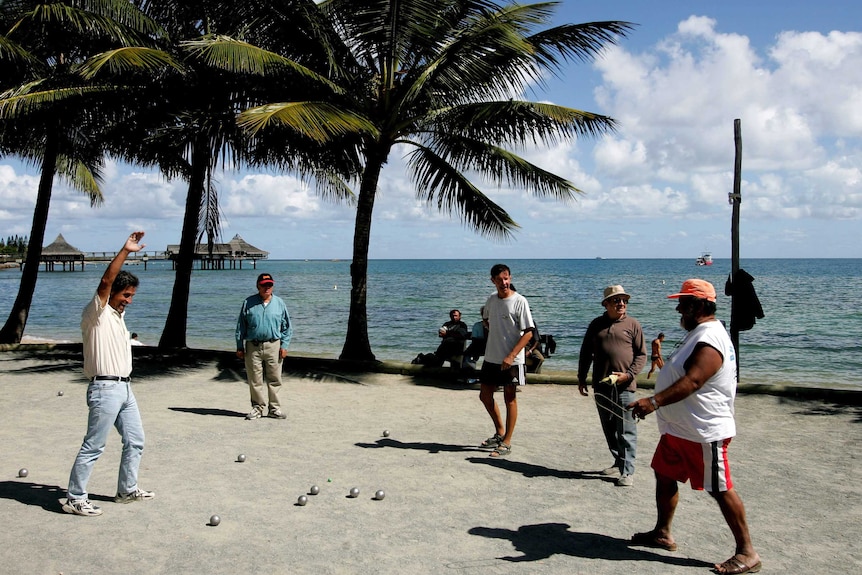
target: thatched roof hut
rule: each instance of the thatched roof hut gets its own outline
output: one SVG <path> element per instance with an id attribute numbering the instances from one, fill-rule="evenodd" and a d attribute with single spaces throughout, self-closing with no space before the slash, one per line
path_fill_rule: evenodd
<path id="1" fill-rule="evenodd" d="M 42 248 L 40 262 L 44 262 L 46 271 L 54 271 L 56 264 L 61 264 L 64 272 L 66 269 L 66 265 L 68 262 L 70 271 L 74 271 L 76 262 L 81 262 L 81 272 L 84 268 L 85 254 L 67 242 L 61 233 L 51 244 Z"/>

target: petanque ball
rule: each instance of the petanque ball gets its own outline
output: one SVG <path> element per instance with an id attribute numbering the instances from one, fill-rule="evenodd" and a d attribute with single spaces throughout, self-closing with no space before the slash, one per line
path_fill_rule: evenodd
<path id="1" fill-rule="evenodd" d="M 18 477 L 24 478 L 28 476 L 29 475 L 29 471 L 25 468 L 21 468 L 18 472 Z"/>
<path id="2" fill-rule="evenodd" d="M 358 496 L 360 492 L 359 488 L 355 487 L 354 487 L 350 489 L 349 493 L 349 497 L 354 498 L 358 497 Z"/>
<path id="3" fill-rule="evenodd" d="M 212 515 L 210 518 L 209 525 L 213 526 L 217 526 L 219 525 L 221 520 L 219 516 L 217 515 Z"/>
<path id="4" fill-rule="evenodd" d="M 384 430 L 382 435 L 384 436 L 382 437 L 388 437 L 390 436 L 390 432 L 387 428 L 387 430 Z"/>
<path id="5" fill-rule="evenodd" d="M 320 491 L 319 487 L 316 485 L 312 485 L 309 491 L 310 494 L 313 495 L 318 495 Z"/>
<path id="6" fill-rule="evenodd" d="M 246 460 L 246 455 L 244 454 L 239 454 L 237 457 L 237 462 L 245 462 Z"/>
<path id="7" fill-rule="evenodd" d="M 307 496 L 303 495 L 300 495 L 296 503 L 300 506 L 304 506 L 307 504 L 308 500 Z"/>
<path id="8" fill-rule="evenodd" d="M 382 490 L 378 490 L 377 492 L 376 490 L 375 497 L 373 497 L 377 500 L 383 500 L 385 497 L 385 492 Z"/>
<path id="9" fill-rule="evenodd" d="M 65 393 L 61 390 L 62 391 L 58 391 L 57 395 L 59 396 L 63 396 L 64 394 Z"/>

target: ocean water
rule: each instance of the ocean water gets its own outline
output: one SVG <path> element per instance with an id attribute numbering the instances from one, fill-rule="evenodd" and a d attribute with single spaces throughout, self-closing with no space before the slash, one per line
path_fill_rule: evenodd
<path id="1" fill-rule="evenodd" d="M 740 333 L 740 381 L 747 383 L 862 389 L 862 310 L 849 299 L 862 292 L 862 259 L 756 259 L 743 261 L 741 267 L 755 277 L 754 285 L 766 316 L 751 330 Z M 711 267 L 696 267 L 693 259 L 509 260 L 515 286 L 529 301 L 540 332 L 554 335 L 558 350 L 544 365 L 551 370 L 576 370 L 581 339 L 589 322 L 604 310 L 599 304 L 604 286 L 619 283 L 632 295 L 628 312 L 642 323 L 648 342 L 662 330 L 666 335 L 663 353 L 666 357 L 683 335 L 674 301 L 666 299 L 690 276 L 710 280 L 718 291 L 718 317 L 729 323 L 730 299 L 722 293 L 732 263 L 718 258 Z M 256 275 L 265 270 L 276 278 L 275 293 L 286 300 L 294 326 L 291 351 L 335 358 L 343 348 L 349 304 L 349 261 L 272 261 L 258 262 L 256 270 L 246 261 L 242 270 L 195 270 L 192 279 L 187 336 L 189 347 L 233 350 L 236 316 L 243 298 L 255 292 Z M 409 361 L 420 352 L 432 352 L 438 344 L 437 327 L 447 320 L 450 308 L 460 308 L 468 326 L 479 319 L 479 308 L 494 290 L 488 273 L 495 260 L 371 260 L 368 284 L 369 336 L 377 359 Z M 105 264 L 93 264 L 83 272 L 41 272 L 24 337 L 57 341 L 80 341 L 80 313 L 97 286 Z M 169 262 L 149 262 L 145 272 L 142 264 L 126 266 L 142 280 L 137 294 L 125 317 L 128 326 L 146 344 L 156 345 L 163 329 L 174 279 Z M 19 270 L 0 270 L 0 313 L 4 322 L 19 287 Z"/>

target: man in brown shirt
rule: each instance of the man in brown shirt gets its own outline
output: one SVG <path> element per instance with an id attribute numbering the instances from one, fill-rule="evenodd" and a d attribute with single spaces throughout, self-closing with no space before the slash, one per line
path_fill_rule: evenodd
<path id="1" fill-rule="evenodd" d="M 637 320 L 627 315 L 627 306 L 630 296 L 620 284 L 605 288 L 602 304 L 606 311 L 591 322 L 584 337 L 580 352 L 578 373 L 579 393 L 587 397 L 587 377 L 591 363 L 593 367 L 592 381 L 598 413 L 608 447 L 614 458 L 613 465 L 602 471 L 603 476 L 617 477 L 616 485 L 628 487 L 633 485 L 634 463 L 636 454 L 637 432 L 636 422 L 624 406 L 635 400 L 636 376 L 644 368 L 646 361 L 645 342 L 641 326 Z"/>

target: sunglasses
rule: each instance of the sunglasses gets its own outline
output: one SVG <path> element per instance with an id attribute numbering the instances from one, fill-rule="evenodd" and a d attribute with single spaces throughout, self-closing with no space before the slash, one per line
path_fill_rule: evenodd
<path id="1" fill-rule="evenodd" d="M 617 305 L 622 304 L 627 305 L 628 300 L 627 298 L 619 297 L 614 297 L 606 300 L 606 302 L 608 302 L 614 305 Z"/>

